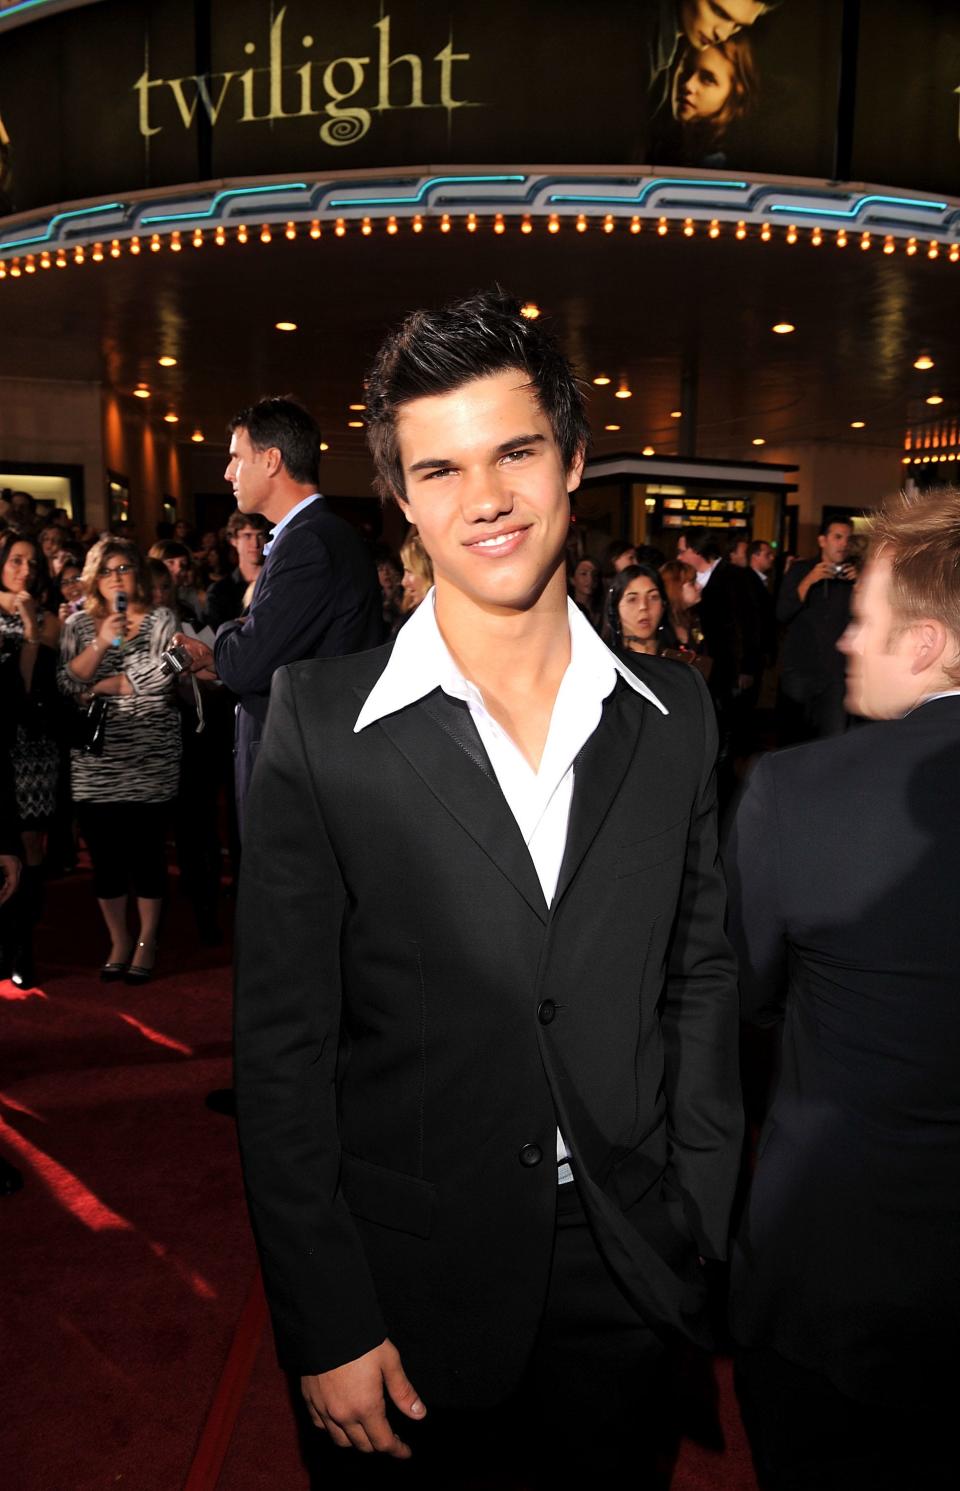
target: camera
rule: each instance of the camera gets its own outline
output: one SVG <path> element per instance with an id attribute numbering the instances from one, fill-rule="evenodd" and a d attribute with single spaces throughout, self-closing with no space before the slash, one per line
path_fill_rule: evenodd
<path id="1" fill-rule="evenodd" d="M 179 677 L 191 672 L 192 660 L 190 653 L 182 643 L 168 649 L 161 653 L 159 661 L 162 672 L 167 676 Z"/>

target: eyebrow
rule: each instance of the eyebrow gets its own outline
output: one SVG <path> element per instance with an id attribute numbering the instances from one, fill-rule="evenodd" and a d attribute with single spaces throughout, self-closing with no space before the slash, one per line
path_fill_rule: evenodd
<path id="1" fill-rule="evenodd" d="M 542 446 L 546 444 L 546 437 L 541 434 L 524 434 L 512 438 L 498 445 L 492 453 L 496 456 L 500 456 L 521 448 L 536 445 Z M 426 458 L 415 463 L 408 468 L 409 473 L 425 470 L 450 468 L 456 464 L 451 458 Z"/>

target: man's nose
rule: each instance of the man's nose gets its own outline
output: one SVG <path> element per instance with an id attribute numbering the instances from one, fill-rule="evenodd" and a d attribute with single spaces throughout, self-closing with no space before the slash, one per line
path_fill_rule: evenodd
<path id="1" fill-rule="evenodd" d="M 490 520 L 503 513 L 508 513 L 512 510 L 514 499 L 508 482 L 503 482 L 487 473 L 474 479 L 465 478 L 461 495 L 461 511 L 468 521 Z"/>

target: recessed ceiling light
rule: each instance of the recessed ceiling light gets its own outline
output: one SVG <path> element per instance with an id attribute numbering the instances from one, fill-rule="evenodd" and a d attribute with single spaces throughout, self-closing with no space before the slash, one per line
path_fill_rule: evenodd
<path id="1" fill-rule="evenodd" d="M 598 375 L 593 380 L 594 385 L 597 386 L 604 387 L 609 385 L 611 381 L 610 377 L 603 375 Z"/>
<path id="2" fill-rule="evenodd" d="M 642 453 L 643 457 L 651 457 L 655 455 L 655 450 L 652 446 L 648 445 L 643 448 Z"/>
<path id="3" fill-rule="evenodd" d="M 775 334 L 782 335 L 793 333 L 796 329 L 795 325 L 787 321 L 780 321 L 771 328 Z"/>
<path id="4" fill-rule="evenodd" d="M 321 440 L 320 447 L 321 452 L 325 452 L 329 450 L 329 446 L 327 442 Z"/>
<path id="5" fill-rule="evenodd" d="M 191 440 L 195 443 L 203 443 L 204 439 L 204 435 L 200 429 L 195 429 L 191 436 Z"/>
<path id="6" fill-rule="evenodd" d="M 927 397 L 926 402 L 928 405 L 935 406 L 941 405 L 944 401 L 943 397 L 939 394 L 933 394 Z"/>
<path id="7" fill-rule="evenodd" d="M 852 421 L 850 427 L 857 430 L 865 428 L 865 421 L 860 420 Z"/>
<path id="8" fill-rule="evenodd" d="M 670 417 L 673 419 L 682 419 L 682 410 L 677 409 L 670 412 Z"/>
<path id="9" fill-rule="evenodd" d="M 169 410 L 163 417 L 164 421 L 171 424 L 179 422 L 179 417 L 173 410 Z"/>
<path id="10" fill-rule="evenodd" d="M 521 306 L 520 311 L 521 316 L 527 319 L 534 320 L 538 318 L 541 314 L 540 307 L 533 302 L 528 302 Z"/>
<path id="11" fill-rule="evenodd" d="M 365 403 L 352 403 L 348 406 L 351 411 L 364 411 L 366 407 Z"/>
<path id="12" fill-rule="evenodd" d="M 354 429 L 362 429 L 365 423 L 361 420 L 352 420 L 348 422 L 348 427 Z"/>
<path id="13" fill-rule="evenodd" d="M 167 368 L 168 367 L 173 367 L 177 365 L 177 359 L 172 356 L 162 356 L 157 359 L 159 366 Z"/>
<path id="14" fill-rule="evenodd" d="M 620 399 L 628 399 L 632 397 L 632 393 L 625 381 L 621 381 L 619 388 L 615 392 L 614 396 Z"/>
<path id="15" fill-rule="evenodd" d="M 140 383 L 133 391 L 135 397 L 142 399 L 150 398 L 151 394 L 149 386 L 144 383 Z"/>
<path id="16" fill-rule="evenodd" d="M 928 353 L 923 353 L 917 357 L 913 364 L 914 368 L 918 370 L 925 371 L 932 369 L 935 366 L 934 361 Z"/>
<path id="17" fill-rule="evenodd" d="M 763 437 L 758 437 L 753 439 L 752 444 L 757 447 L 765 446 L 766 442 Z"/>
<path id="18" fill-rule="evenodd" d="M 293 332 L 298 329 L 297 324 L 291 321 L 278 321 L 275 325 L 275 329 L 284 332 Z"/>
<path id="19" fill-rule="evenodd" d="M 616 423 L 609 423 L 604 426 L 606 431 L 611 432 L 616 432 L 620 430 L 621 426 Z"/>

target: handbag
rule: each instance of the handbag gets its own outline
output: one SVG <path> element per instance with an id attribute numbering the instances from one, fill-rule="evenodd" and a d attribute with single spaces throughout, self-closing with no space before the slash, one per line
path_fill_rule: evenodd
<path id="1" fill-rule="evenodd" d="M 102 756 L 104 748 L 108 699 L 103 695 L 93 697 L 86 706 L 79 706 L 74 713 L 71 746 L 82 754 L 97 757 Z"/>

